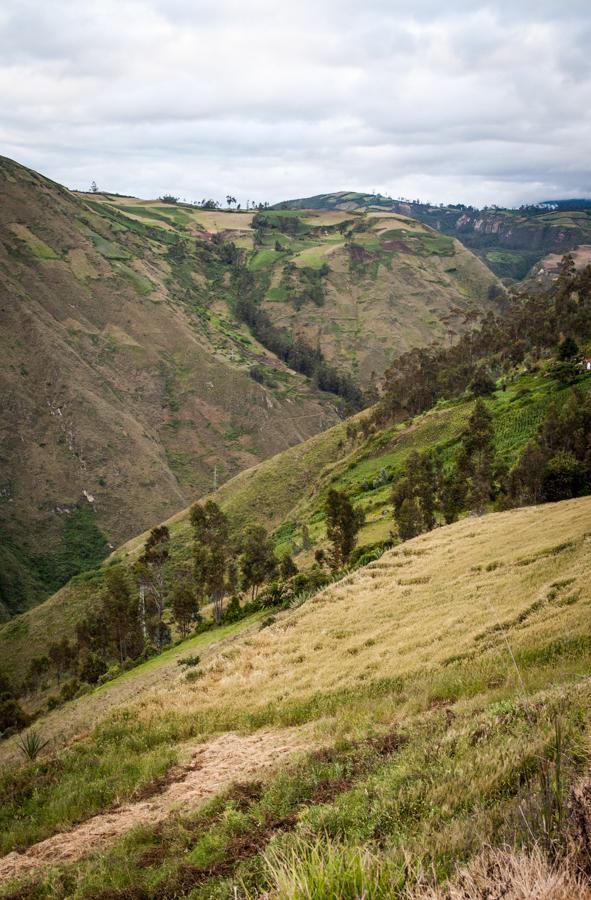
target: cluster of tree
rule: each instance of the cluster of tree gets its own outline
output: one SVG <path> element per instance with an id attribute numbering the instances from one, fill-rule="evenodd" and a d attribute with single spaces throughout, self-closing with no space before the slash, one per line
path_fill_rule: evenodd
<path id="1" fill-rule="evenodd" d="M 235 298 L 235 311 L 238 318 L 247 325 L 256 338 L 294 370 L 309 377 L 320 390 L 327 391 L 343 398 L 350 409 L 357 410 L 364 407 L 363 393 L 349 376 L 341 373 L 327 362 L 320 348 L 310 346 L 303 337 L 294 336 L 290 330 L 274 325 L 268 313 L 260 307 L 256 278 L 245 266 L 242 257 L 232 269 L 232 287 Z"/>
<path id="2" fill-rule="evenodd" d="M 591 396 L 575 388 L 570 392 L 566 402 L 551 406 L 544 419 L 536 440 L 525 447 L 518 462 L 508 474 L 506 486 L 507 505 L 514 506 L 534 504 L 547 501 L 555 501 L 584 495 L 591 492 Z"/>
<path id="3" fill-rule="evenodd" d="M 358 532 L 366 519 L 363 510 L 354 508 L 348 496 L 344 493 L 331 488 L 328 493 L 325 505 L 325 513 L 327 537 L 331 544 L 331 548 L 328 555 L 328 561 L 332 571 L 338 571 L 346 566 L 356 545 Z"/>
<path id="4" fill-rule="evenodd" d="M 275 231 L 283 233 L 290 236 L 295 236 L 309 230 L 297 215 L 294 216 L 274 214 L 270 215 L 259 212 L 252 219 L 251 226 L 255 232 L 263 236 L 266 231 Z"/>
<path id="5" fill-rule="evenodd" d="M 29 692 L 53 677 L 63 700 L 71 699 L 81 683 L 94 684 L 115 664 L 121 669 L 161 651 L 171 640 L 171 623 L 175 624 L 181 639 L 202 622 L 200 610 L 204 605 L 211 605 L 214 624 L 220 624 L 229 616 L 233 620 L 243 614 L 238 592 L 249 592 L 251 601 L 255 600 L 262 585 L 275 579 L 278 574 L 284 581 L 298 572 L 290 556 L 277 561 L 272 542 L 263 526 L 252 525 L 238 535 L 232 534 L 227 517 L 214 502 L 208 501 L 204 505 L 195 504 L 189 513 L 194 535 L 192 557 L 189 564 L 180 564 L 172 559 L 170 551 L 170 534 L 167 526 L 159 526 L 150 532 L 141 555 L 131 570 L 117 563 L 107 569 L 104 586 L 93 608 L 77 626 L 73 641 L 64 636 L 49 645 L 47 655 L 33 659 L 23 688 Z M 223 605 L 227 595 L 232 599 L 226 610 Z M 62 684 L 66 674 L 71 680 Z"/>
<path id="6" fill-rule="evenodd" d="M 285 287 L 295 308 L 299 309 L 305 304 L 310 302 L 319 307 L 323 306 L 325 301 L 324 280 L 330 272 L 330 267 L 325 263 L 318 268 L 306 267 L 298 267 L 293 263 L 287 263 L 284 267 L 281 285 Z"/>
<path id="7" fill-rule="evenodd" d="M 550 407 L 541 425 L 536 439 L 525 447 L 513 468 L 508 470 L 503 460 L 495 456 L 495 435 L 492 417 L 483 400 L 478 399 L 461 438 L 459 449 L 451 465 L 444 466 L 441 451 L 412 452 L 409 457 L 403 474 L 394 485 L 391 497 L 399 539 L 406 540 L 431 529 L 439 522 L 452 523 L 465 511 L 481 514 L 491 503 L 498 509 L 569 499 L 591 493 L 591 395 L 574 388 L 565 402 Z"/>
<path id="8" fill-rule="evenodd" d="M 409 455 L 404 476 L 397 480 L 392 490 L 392 500 L 399 538 L 406 540 L 435 527 L 437 522 L 443 520 L 447 523 L 455 521 L 463 510 L 483 512 L 488 502 L 494 499 L 498 488 L 498 475 L 494 463 L 494 432 L 491 414 L 480 397 L 461 436 L 460 449 L 452 466 L 445 470 L 439 451 L 414 452 Z"/>
<path id="9" fill-rule="evenodd" d="M 215 622 L 219 624 L 223 620 L 224 599 L 227 595 L 236 596 L 238 589 L 251 592 L 251 599 L 254 600 L 261 586 L 275 577 L 278 565 L 274 552 L 273 544 L 263 526 L 251 525 L 239 536 L 232 536 L 228 518 L 214 501 L 208 501 L 203 505 L 197 503 L 192 507 L 190 517 L 194 535 L 193 551 L 195 583 L 199 585 L 201 601 L 211 603 Z"/>
<path id="10" fill-rule="evenodd" d="M 514 297 L 499 317 L 489 312 L 479 327 L 466 333 L 451 347 L 432 346 L 407 352 L 397 359 L 384 375 L 383 395 L 376 414 L 376 422 L 381 423 L 413 416 L 430 408 L 441 398 L 449 399 L 461 395 L 485 372 L 502 373 L 529 358 L 536 361 L 544 352 L 558 347 L 561 337 L 577 337 L 584 342 L 591 338 L 591 266 L 576 272 L 571 255 L 563 258 L 559 277 L 548 293 L 534 296 Z"/>

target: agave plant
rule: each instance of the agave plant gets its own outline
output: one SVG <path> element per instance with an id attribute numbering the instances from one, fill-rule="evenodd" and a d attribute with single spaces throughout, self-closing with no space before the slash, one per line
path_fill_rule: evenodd
<path id="1" fill-rule="evenodd" d="M 39 754 L 49 742 L 48 740 L 43 740 L 42 736 L 37 731 L 29 731 L 19 739 L 19 747 L 26 759 L 32 761 L 36 759 Z"/>

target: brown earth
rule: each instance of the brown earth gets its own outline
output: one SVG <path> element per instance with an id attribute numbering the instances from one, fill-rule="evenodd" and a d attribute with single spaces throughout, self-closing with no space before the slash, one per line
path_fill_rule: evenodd
<path id="1" fill-rule="evenodd" d="M 170 230 L 111 219 L 62 187 L 9 160 L 0 158 L 0 390 L 3 400 L 0 428 L 0 543 L 34 555 L 55 552 L 65 520 L 77 504 L 92 504 L 98 524 L 114 546 L 171 514 L 211 488 L 215 466 L 219 483 L 254 463 L 299 442 L 338 421 L 334 398 L 319 392 L 273 357 L 283 379 L 274 387 L 254 383 L 248 372 L 254 362 L 271 357 L 226 310 L 221 316 L 208 310 L 216 299 L 197 259 L 191 261 L 191 283 L 170 260 Z M 0 578 L 0 614 L 29 605 L 17 596 L 18 577 L 5 589 Z"/>

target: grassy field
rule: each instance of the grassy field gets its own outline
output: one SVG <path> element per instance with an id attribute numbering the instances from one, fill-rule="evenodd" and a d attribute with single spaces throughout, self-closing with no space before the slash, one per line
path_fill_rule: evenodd
<path id="1" fill-rule="evenodd" d="M 540 776 L 558 763 L 562 766 L 561 804 L 571 783 L 588 764 L 590 725 L 591 498 L 467 519 L 410 541 L 330 587 L 268 628 L 248 634 L 207 657 L 196 681 L 179 672 L 171 683 L 159 685 L 98 720 L 92 732 L 57 754 L 7 773 L 2 782 L 3 850 L 25 846 L 130 796 L 171 768 L 187 741 L 199 742 L 224 731 L 243 733 L 307 726 L 311 748 L 273 776 L 231 789 L 197 810 L 182 809 L 163 826 L 137 828 L 96 857 L 36 877 L 33 897 L 53 897 L 118 897 L 256 897 L 269 890 L 272 897 L 353 897 L 360 878 L 368 897 L 396 897 L 420 878 L 442 882 L 486 844 L 525 844 L 546 835 Z M 103 691 L 117 691 L 116 681 Z"/>

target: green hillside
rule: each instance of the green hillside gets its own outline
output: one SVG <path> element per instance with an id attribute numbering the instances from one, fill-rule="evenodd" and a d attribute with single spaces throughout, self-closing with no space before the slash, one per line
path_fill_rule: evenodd
<path id="1" fill-rule="evenodd" d="M 277 326 L 304 337 L 310 345 L 320 348 L 327 359 L 352 375 L 365 388 L 400 353 L 433 340 L 450 339 L 462 331 L 475 313 L 495 308 L 502 291 L 491 273 L 458 243 L 405 216 L 358 212 L 348 215 L 337 212 L 262 210 L 256 212 L 207 210 L 119 198 L 99 199 L 90 201 L 104 213 L 114 208 L 138 220 L 175 228 L 181 215 L 184 233 L 203 238 L 222 237 L 244 251 L 246 265 L 253 278 L 252 290 L 255 298 Z M 225 293 L 224 267 L 215 256 L 215 242 L 209 252 L 209 266 L 220 295 Z M 260 376 L 272 379 L 274 372 L 263 367 Z"/>
<path id="2" fill-rule="evenodd" d="M 540 896 L 541 886 L 560 885 L 560 899 L 586 894 L 590 695 L 591 375 L 583 364 L 590 332 L 591 271 L 564 264 L 550 291 L 520 296 L 452 344 L 403 353 L 386 372 L 378 404 L 234 476 L 194 507 L 121 545 L 101 566 L 75 577 L 50 599 L 0 627 L 2 741 L 0 745 L 0 897 L 162 900 L 173 897 L 289 900 L 461 896 L 465 884 L 479 884 L 469 896 Z M 252 306 L 259 284 L 240 264 L 227 281 L 240 278 L 242 311 L 269 340 L 278 340 L 277 327 Z M 219 247 L 206 263 L 211 272 L 219 266 Z M 332 377 L 323 360 L 316 377 Z M 334 385 L 346 392 L 352 383 L 345 378 Z"/>
<path id="3" fill-rule="evenodd" d="M 549 204 L 511 209 L 495 207 L 480 210 L 460 204 L 445 206 L 356 192 L 337 192 L 283 202 L 277 205 L 280 209 L 314 209 L 337 212 L 341 214 L 370 211 L 374 214 L 394 213 L 411 217 L 446 235 L 454 237 L 479 256 L 494 273 L 501 278 L 522 279 L 548 254 L 562 255 L 581 246 L 587 248 L 591 241 L 591 212 L 588 201 L 571 201 L 564 207 L 560 204 Z"/>
<path id="4" fill-rule="evenodd" d="M 5 404 L 0 452 L 3 472 L 0 484 L 0 617 L 5 618 L 41 600 L 78 572 L 91 568 L 114 546 L 246 468 L 335 424 L 343 414 L 364 405 L 363 391 L 379 377 L 397 352 L 441 338 L 454 339 L 476 316 L 495 308 L 502 293 L 487 268 L 459 245 L 407 219 L 350 216 L 205 209 L 163 200 L 140 200 L 99 193 L 76 194 L 5 158 L 0 161 L 0 223 L 4 236 L 0 250 L 2 393 L 11 400 Z"/>
<path id="5" fill-rule="evenodd" d="M 273 531 L 277 556 L 290 551 L 299 567 L 311 565 L 315 549 L 325 546 L 324 500 L 330 487 L 346 492 L 365 513 L 365 523 L 359 534 L 359 546 L 368 547 L 388 540 L 393 529 L 391 498 L 392 483 L 401 473 L 411 451 L 440 450 L 443 464 L 457 453 L 460 437 L 475 403 L 471 397 L 445 402 L 412 420 L 377 430 L 370 423 L 370 410 L 235 476 L 209 497 L 216 500 L 228 516 L 236 534 L 251 524 L 260 524 Z M 77 577 L 42 605 L 0 627 L 0 656 L 17 683 L 25 676 L 30 660 L 46 651 L 48 641 L 59 635 L 73 636 L 76 624 L 95 603 L 109 565 L 120 559 L 127 567 L 137 559 L 147 536 L 145 532 L 118 548 L 104 568 Z M 551 403 L 561 403 L 570 390 L 540 374 L 524 374 L 493 394 L 488 403 L 494 422 L 496 451 L 510 467 L 526 444 L 533 439 Z M 174 560 L 190 561 L 192 533 L 187 509 L 167 520 L 171 535 L 171 550 Z M 302 550 L 302 525 L 307 524 L 312 544 L 308 550 Z M 579 387 L 587 391 L 591 389 L 591 379 L 585 379 Z M 364 437 L 364 421 L 370 426 Z"/>

